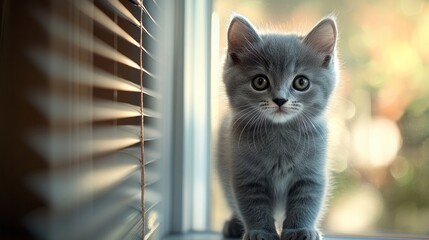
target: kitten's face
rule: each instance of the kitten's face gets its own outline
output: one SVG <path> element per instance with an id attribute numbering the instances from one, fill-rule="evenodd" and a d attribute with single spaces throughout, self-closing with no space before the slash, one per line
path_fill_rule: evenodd
<path id="1" fill-rule="evenodd" d="M 285 123 L 299 116 L 308 121 L 312 118 L 321 114 L 326 107 L 330 95 L 336 82 L 334 47 L 335 47 L 336 31 L 335 24 L 332 19 L 326 19 L 322 21 L 306 36 L 270 34 L 260 35 L 255 31 L 251 24 L 241 17 L 235 17 L 231 23 L 228 34 L 229 43 L 227 60 L 225 64 L 224 75 L 224 80 L 231 105 L 235 112 L 245 118 L 266 119 L 274 123 Z"/>

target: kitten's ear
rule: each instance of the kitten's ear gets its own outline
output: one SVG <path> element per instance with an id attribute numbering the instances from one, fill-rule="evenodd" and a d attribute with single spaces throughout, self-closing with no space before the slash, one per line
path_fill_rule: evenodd
<path id="1" fill-rule="evenodd" d="M 228 53 L 238 53 L 250 45 L 260 41 L 260 37 L 253 26 L 247 19 L 242 16 L 236 16 L 233 17 L 229 26 L 228 31 Z"/>
<path id="2" fill-rule="evenodd" d="M 329 17 L 320 21 L 304 38 L 303 43 L 313 49 L 317 52 L 322 53 L 329 54 L 333 53 L 336 44 L 337 34 L 337 29 L 335 20 Z"/>

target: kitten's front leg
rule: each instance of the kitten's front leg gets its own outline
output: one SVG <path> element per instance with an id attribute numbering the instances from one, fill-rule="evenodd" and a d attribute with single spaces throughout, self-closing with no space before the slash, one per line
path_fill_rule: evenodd
<path id="1" fill-rule="evenodd" d="M 286 218 L 283 223 L 283 229 L 281 235 L 281 240 L 321 240 L 322 236 L 316 228 L 316 222 L 321 206 L 324 194 L 324 184 L 323 177 L 319 176 L 315 176 L 311 177 L 302 177 L 292 185 L 288 193 L 288 197 L 286 213 Z"/>
<path id="2" fill-rule="evenodd" d="M 242 240 L 279 240 L 279 237 L 275 229 L 274 220 L 272 216 L 272 202 L 269 196 L 269 191 L 265 180 L 261 178 L 257 178 L 255 173 L 244 173 L 242 172 L 237 174 L 233 185 L 239 210 L 244 222 L 245 231 Z"/>

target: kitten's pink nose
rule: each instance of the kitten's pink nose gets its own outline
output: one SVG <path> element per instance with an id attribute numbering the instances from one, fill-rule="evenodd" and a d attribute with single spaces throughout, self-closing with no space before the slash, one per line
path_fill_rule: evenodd
<path id="1" fill-rule="evenodd" d="M 281 98 L 276 98 L 272 100 L 274 101 L 273 102 L 277 104 L 279 107 L 281 106 L 289 100 Z"/>

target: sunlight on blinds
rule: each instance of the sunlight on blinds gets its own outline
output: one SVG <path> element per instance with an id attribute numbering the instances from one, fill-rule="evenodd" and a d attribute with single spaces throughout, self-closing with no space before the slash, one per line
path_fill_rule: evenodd
<path id="1" fill-rule="evenodd" d="M 158 122 L 162 117 L 158 108 L 161 97 L 157 88 L 158 80 L 154 70 L 157 62 L 155 49 L 158 24 L 156 20 L 158 5 L 155 1 L 102 0 L 57 1 L 51 0 L 51 8 L 36 7 L 30 10 L 36 24 L 41 25 L 49 39 L 49 47 L 33 46 L 27 53 L 34 64 L 46 77 L 49 88 L 33 89 L 27 93 L 27 99 L 49 123 L 27 134 L 28 144 L 45 160 L 50 169 L 33 174 L 27 179 L 30 186 L 46 203 L 47 207 L 35 211 L 26 219 L 30 228 L 40 239 L 155 239 L 160 222 L 157 207 L 162 198 L 156 186 L 161 177 L 157 171 L 157 163 L 161 156 L 156 146 L 161 136 Z"/>
<path id="2" fill-rule="evenodd" d="M 30 53 L 35 62 L 42 71 L 51 76 L 56 78 L 56 81 L 68 81 L 68 69 L 70 64 L 77 66 L 81 75 L 84 76 L 91 76 L 91 79 L 83 77 L 73 80 L 79 82 L 80 84 L 92 86 L 100 88 L 115 90 L 134 92 L 140 92 L 141 90 L 139 85 L 117 76 L 110 74 L 102 69 L 90 69 L 88 65 L 83 65 L 78 62 L 71 59 L 65 59 L 64 57 L 54 54 L 49 54 L 45 51 L 39 49 L 35 49 Z M 143 88 L 143 92 L 146 94 L 156 98 L 160 98 L 159 93 Z"/>
<path id="3" fill-rule="evenodd" d="M 71 160 L 75 157 L 72 153 L 77 152 L 80 157 L 89 157 L 118 150 L 136 144 L 140 142 L 139 130 L 138 126 L 99 127 L 94 129 L 88 126 L 87 128 L 82 127 L 78 130 L 73 131 L 74 136 L 70 135 L 69 129 L 65 130 L 56 130 L 47 135 L 44 130 L 36 131 L 33 133 L 30 139 L 32 144 L 39 153 L 47 160 L 52 162 L 67 162 Z"/>
<path id="4" fill-rule="evenodd" d="M 99 39 L 95 38 L 89 33 L 82 31 L 76 26 L 71 26 L 64 20 L 58 17 L 54 16 L 42 11 L 36 12 L 36 18 L 42 25 L 47 27 L 50 34 L 61 39 L 66 41 L 70 40 L 69 35 L 69 31 L 76 32 L 80 37 L 76 39 L 74 38 L 70 39 L 75 41 L 71 42 L 84 50 L 86 50 L 98 54 L 102 56 L 129 66 L 133 68 L 140 69 L 140 65 L 131 59 Z"/>

